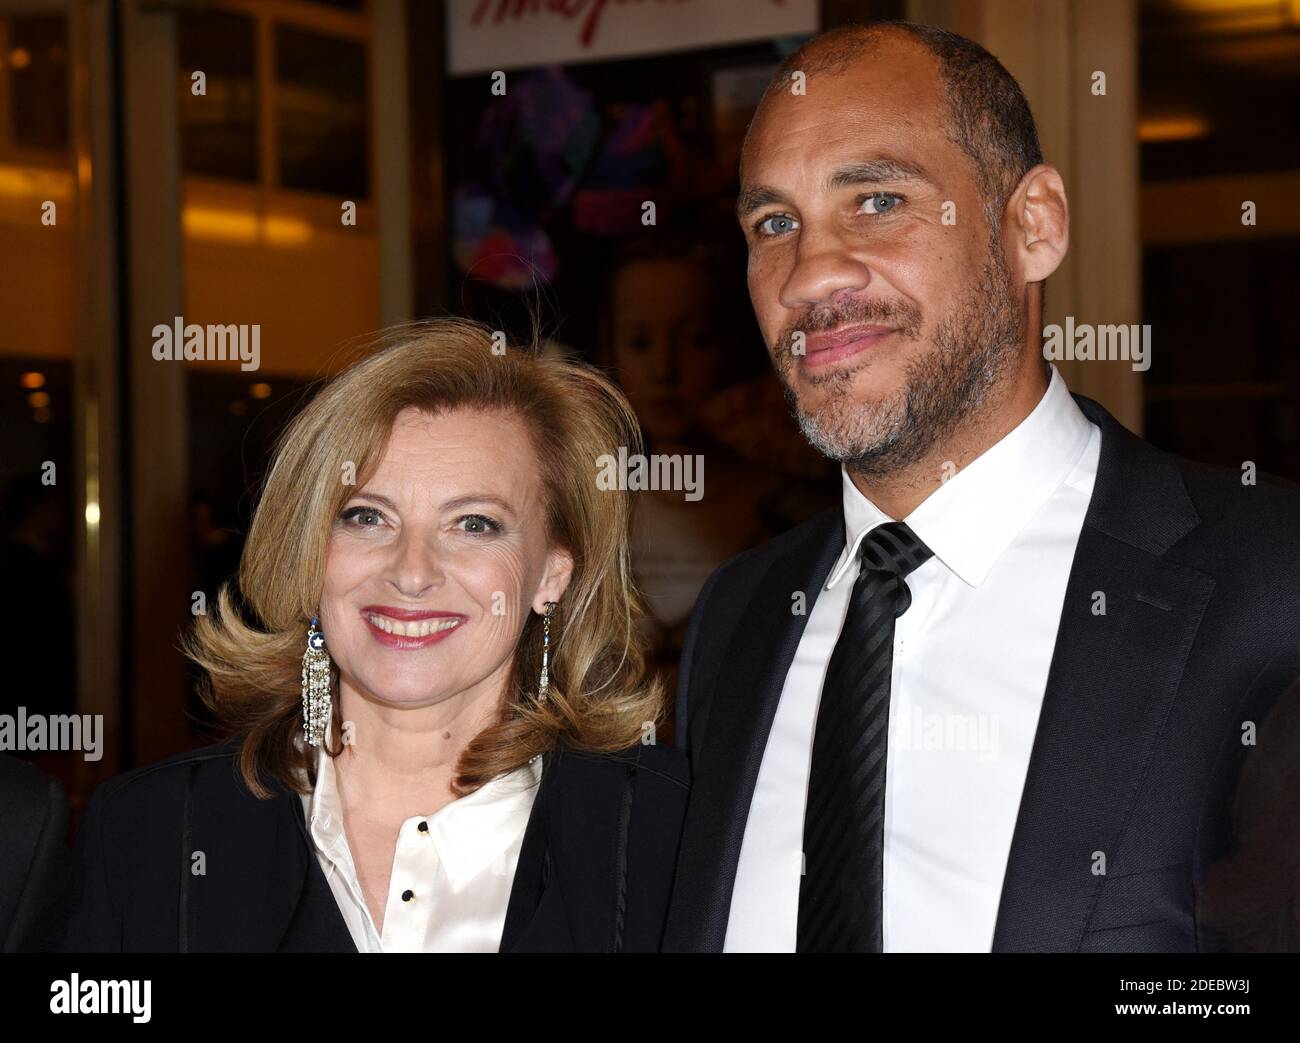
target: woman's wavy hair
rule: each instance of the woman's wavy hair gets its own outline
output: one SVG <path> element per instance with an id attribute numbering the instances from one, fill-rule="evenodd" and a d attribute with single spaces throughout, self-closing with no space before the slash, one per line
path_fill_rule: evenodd
<path id="1" fill-rule="evenodd" d="M 409 407 L 431 414 L 464 408 L 506 413 L 521 418 L 530 434 L 540 469 L 550 541 L 573 555 L 573 575 L 554 615 L 548 698 L 536 700 L 542 650 L 542 618 L 530 611 L 517 646 L 500 719 L 472 740 L 459 760 L 454 787 L 462 795 L 542 754 L 562 748 L 608 753 L 633 746 L 664 718 L 665 702 L 660 682 L 647 677 L 639 622 L 645 614 L 631 579 L 628 541 L 629 493 L 597 485 L 598 458 L 626 445 L 632 454 L 641 448 L 638 422 L 623 394 L 596 369 L 539 348 L 505 346 L 499 333 L 460 319 L 434 319 L 389 330 L 370 353 L 328 382 L 286 428 L 277 446 L 242 555 L 237 591 L 229 581 L 219 592 L 213 614 L 199 617 L 184 650 L 206 672 L 202 697 L 225 729 L 242 739 L 240 769 L 251 793 L 271 797 L 267 779 L 304 794 L 314 783 L 314 751 L 301 742 L 301 666 L 309 620 L 318 612 L 332 524 L 350 496 L 367 481 L 382 459 L 395 419 Z M 342 752 L 337 670 L 333 686 L 334 711 L 325 747 L 333 757 Z"/>

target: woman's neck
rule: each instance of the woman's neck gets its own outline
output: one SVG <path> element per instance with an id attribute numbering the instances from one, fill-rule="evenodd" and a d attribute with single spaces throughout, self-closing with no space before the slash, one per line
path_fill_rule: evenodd
<path id="1" fill-rule="evenodd" d="M 477 734 L 498 721 L 501 696 L 494 692 L 465 692 L 430 706 L 398 707 L 369 698 L 344 682 L 341 688 L 339 707 L 343 723 L 344 749 L 334 764 L 345 815 L 357 810 L 369 817 L 379 816 L 400 821 L 410 817 L 431 814 L 457 798 L 452 786 L 461 754 Z"/>

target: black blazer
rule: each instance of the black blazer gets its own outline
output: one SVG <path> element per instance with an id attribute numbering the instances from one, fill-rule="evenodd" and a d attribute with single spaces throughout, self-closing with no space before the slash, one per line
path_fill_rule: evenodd
<path id="1" fill-rule="evenodd" d="M 1099 471 L 1074 559 L 1003 885 L 993 944 L 994 951 L 1196 951 L 1223 947 L 1218 931 L 1197 913 L 1199 893 L 1209 866 L 1226 855 L 1232 842 L 1230 799 L 1243 756 L 1243 723 L 1260 721 L 1300 674 L 1300 489 L 1265 480 L 1247 487 L 1238 472 L 1223 472 L 1181 461 L 1134 437 L 1094 401 L 1075 396 L 1080 407 L 1102 431 Z M 664 949 L 717 951 L 723 946 L 740 847 L 762 757 L 786 675 L 807 619 L 789 612 L 792 591 L 806 591 L 810 609 L 846 539 L 838 506 L 766 545 L 730 560 L 712 576 L 700 597 L 685 640 L 678 690 L 678 741 L 692 758 L 693 784 Z M 1092 852 L 1106 853 L 1106 875 L 1092 875 Z M 1092 614 L 1094 591 L 1106 592 L 1106 615 Z"/>
<path id="2" fill-rule="evenodd" d="M 0 754 L 0 940 L 1 952 L 55 951 L 67 909 L 68 891 L 71 880 L 71 865 L 65 843 L 67 824 L 67 802 L 61 783 L 23 761 Z"/>
<path id="3" fill-rule="evenodd" d="M 64 947 L 69 952 L 355 952 L 355 948 L 307 835 L 301 796 L 277 785 L 274 798 L 261 801 L 248 792 L 237 769 L 237 743 L 229 741 L 121 775 L 95 790 L 78 838 L 79 896 Z M 656 951 L 660 944 L 688 789 L 686 758 L 670 747 L 638 746 L 623 753 L 605 756 L 565 752 L 546 756 L 539 791 L 527 825 L 503 931 L 501 951 Z M 190 870 L 192 854 L 203 851 L 207 873 L 195 877 Z"/>

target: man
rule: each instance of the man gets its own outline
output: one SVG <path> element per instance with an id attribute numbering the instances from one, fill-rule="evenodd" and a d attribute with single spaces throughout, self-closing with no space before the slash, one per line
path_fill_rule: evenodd
<path id="1" fill-rule="evenodd" d="M 57 951 L 68 912 L 70 877 L 70 857 L 65 842 L 67 803 L 62 784 L 25 762 L 0 754 L 0 952 Z"/>
<path id="2" fill-rule="evenodd" d="M 1197 950 L 1221 947 L 1221 939 L 1197 915 L 1198 886 L 1230 844 L 1230 799 L 1240 761 L 1273 700 L 1300 674 L 1300 494 L 1178 461 L 1135 438 L 1095 402 L 1071 396 L 1041 350 L 1042 289 L 1068 250 L 1068 205 L 1060 173 L 1042 162 L 1035 125 L 1018 84 L 982 47 L 940 30 L 894 23 L 832 31 L 786 61 L 762 100 L 744 144 L 738 212 L 749 245 L 749 292 L 775 367 L 807 439 L 842 467 L 843 506 L 723 565 L 703 589 L 684 645 L 676 719 L 695 774 L 665 945 L 670 950 L 866 951 Z"/>

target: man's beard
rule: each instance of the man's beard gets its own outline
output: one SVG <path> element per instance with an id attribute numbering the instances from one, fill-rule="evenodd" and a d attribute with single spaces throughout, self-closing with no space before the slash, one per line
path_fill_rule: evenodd
<path id="1" fill-rule="evenodd" d="M 890 301 L 852 301 L 836 308 L 810 308 L 780 336 L 773 360 L 787 401 L 806 438 L 822 454 L 869 478 L 901 473 L 919 461 L 969 419 L 980 414 L 996 386 L 1019 363 L 1024 341 L 1024 318 L 1000 250 L 994 249 L 982 268 L 980 280 L 935 330 L 932 347 L 908 363 L 903 386 L 873 402 L 854 399 L 851 385 L 856 374 L 872 365 L 871 348 L 862 354 L 858 365 L 821 376 L 804 374 L 800 382 L 821 388 L 825 401 L 815 413 L 801 409 L 789 377 L 798 360 L 790 351 L 795 332 L 812 333 L 850 323 L 880 323 L 896 327 L 900 338 L 919 342 L 922 324 L 919 309 L 909 303 Z"/>

